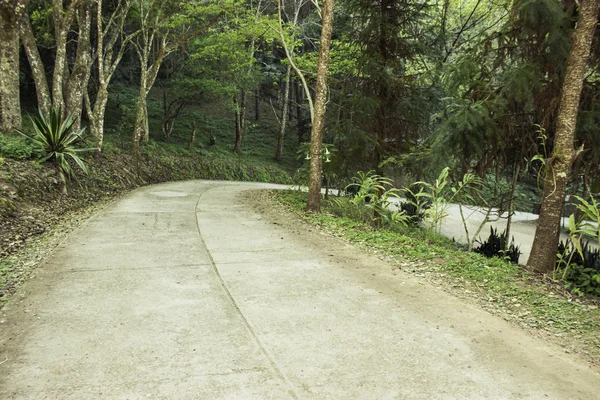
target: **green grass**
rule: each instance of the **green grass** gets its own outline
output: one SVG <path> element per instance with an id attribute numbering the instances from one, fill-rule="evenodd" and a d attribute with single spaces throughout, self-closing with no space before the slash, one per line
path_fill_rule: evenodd
<path id="1" fill-rule="evenodd" d="M 334 235 L 396 261 L 403 270 L 426 275 L 457 295 L 473 299 L 491 312 L 499 314 L 508 320 L 537 333 L 555 338 L 562 344 L 583 354 L 595 363 L 600 363 L 600 313 L 597 300 L 592 299 L 580 301 L 572 298 L 526 272 L 519 266 L 498 258 L 486 258 L 479 254 L 465 251 L 448 239 L 431 235 L 419 229 L 404 229 L 400 230 L 376 229 L 369 225 L 346 217 L 334 216 L 326 201 L 320 214 L 305 213 L 306 193 L 291 191 L 282 191 L 275 194 L 278 200 L 299 214 L 307 221 Z"/>

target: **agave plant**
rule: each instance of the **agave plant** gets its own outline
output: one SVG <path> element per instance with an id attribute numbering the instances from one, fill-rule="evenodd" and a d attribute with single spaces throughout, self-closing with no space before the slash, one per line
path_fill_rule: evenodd
<path id="1" fill-rule="evenodd" d="M 31 118 L 34 130 L 34 135 L 30 136 L 19 130 L 19 133 L 29 139 L 42 148 L 44 155 L 40 158 L 40 162 L 50 161 L 55 163 L 58 169 L 60 178 L 63 185 L 63 192 L 66 192 L 66 183 L 65 174 L 73 176 L 73 170 L 68 161 L 69 158 L 75 162 L 85 174 L 88 171 L 84 162 L 78 154 L 92 150 L 87 148 L 79 148 L 75 145 L 81 141 L 85 128 L 73 130 L 74 119 L 70 116 L 63 118 L 60 109 L 56 109 L 52 108 L 47 116 L 40 109 L 37 116 Z"/>

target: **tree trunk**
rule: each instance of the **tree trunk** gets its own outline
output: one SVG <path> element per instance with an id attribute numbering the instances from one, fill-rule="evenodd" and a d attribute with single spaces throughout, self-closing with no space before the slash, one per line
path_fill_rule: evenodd
<path id="1" fill-rule="evenodd" d="M 585 72 L 590 52 L 594 32 L 600 7 L 600 0 L 583 0 L 581 4 L 579 18 L 571 39 L 572 43 L 570 53 L 567 60 L 566 69 L 557 117 L 554 150 L 544 180 L 544 190 L 539 220 L 530 255 L 527 265 L 536 272 L 547 273 L 554 269 L 559 238 L 561 217 L 566 184 L 575 158 L 577 154 L 574 149 L 574 141 L 578 111 Z"/>
<path id="2" fill-rule="evenodd" d="M 136 117 L 134 126 L 132 147 L 135 154 L 137 154 L 139 150 L 140 143 L 145 136 L 146 120 L 147 113 L 146 108 L 147 91 L 145 85 L 146 80 L 142 78 L 140 82 L 140 86 L 137 106 L 136 107 Z"/>
<path id="3" fill-rule="evenodd" d="M 190 140 L 188 144 L 188 149 L 190 149 L 191 150 L 194 146 L 196 134 L 197 124 L 195 120 L 193 120 L 192 123 L 192 131 L 190 136 Z"/>
<path id="4" fill-rule="evenodd" d="M 91 5 L 85 5 L 79 12 L 79 32 L 77 42 L 77 46 L 76 57 L 73 69 L 66 84 L 67 88 L 66 93 L 66 115 L 71 115 L 74 120 L 73 130 L 78 130 L 81 125 L 81 117 L 82 113 L 84 92 L 87 88 L 90 75 L 91 63 L 91 45 L 90 41 L 91 17 Z"/>
<path id="5" fill-rule="evenodd" d="M 96 141 L 96 148 L 99 153 L 102 149 L 104 132 L 103 128 L 107 101 L 108 101 L 108 91 L 106 85 L 101 85 L 96 96 L 96 103 L 95 103 L 92 111 L 88 112 L 90 123 L 90 132 Z"/>
<path id="6" fill-rule="evenodd" d="M 166 89 L 163 89 L 163 111 L 162 126 L 163 138 L 168 139 L 172 130 L 172 127 L 171 120 L 169 117 L 170 111 L 169 109 L 167 96 Z"/>
<path id="7" fill-rule="evenodd" d="M 321 37 L 318 60 L 314 119 L 312 124 L 310 153 L 311 157 L 310 164 L 309 192 L 307 202 L 307 210 L 314 212 L 320 212 L 322 173 L 322 139 L 325 123 L 325 117 L 327 94 L 327 76 L 329 60 L 330 44 L 333 25 L 333 11 L 336 0 L 323 0 L 322 22 Z"/>
<path id="8" fill-rule="evenodd" d="M 90 120 L 90 129 L 92 134 L 96 140 L 96 147 L 98 152 L 102 150 L 104 131 L 104 120 L 108 98 L 108 88 L 113 75 L 123 56 L 127 45 L 132 36 L 123 38 L 119 35 L 123 30 L 123 26 L 125 22 L 128 11 L 133 3 L 132 0 L 127 0 L 120 2 L 121 8 L 116 8 L 111 17 L 112 24 L 108 27 L 103 26 L 102 10 L 103 0 L 96 0 L 96 47 L 94 51 L 97 56 L 95 60 L 95 64 L 97 68 L 98 89 L 95 95 L 95 100 L 93 106 L 87 88 L 84 88 L 84 97 L 87 113 Z M 119 38 L 120 44 L 116 44 Z M 107 41 L 104 40 L 109 37 Z"/>
<path id="9" fill-rule="evenodd" d="M 144 98 L 143 105 L 143 132 L 142 141 L 147 142 L 149 141 L 149 121 L 147 103 L 147 94 Z"/>
<path id="10" fill-rule="evenodd" d="M 234 97 L 234 103 L 236 107 L 235 116 L 235 120 L 236 126 L 235 130 L 236 134 L 235 143 L 234 147 L 233 152 L 239 154 L 241 151 L 241 147 L 244 134 L 245 127 L 244 118 L 245 120 L 246 102 L 246 97 L 245 90 L 240 90 L 240 99 L 238 104 L 237 97 Z"/>
<path id="11" fill-rule="evenodd" d="M 49 113 L 52 103 L 45 69 L 38 49 L 36 41 L 28 15 L 24 15 L 21 19 L 20 30 L 20 36 L 30 67 L 35 85 L 38 106 L 43 113 L 47 115 Z"/>
<path id="12" fill-rule="evenodd" d="M 256 89 L 255 94 L 255 121 L 260 121 L 260 86 Z"/>
<path id="13" fill-rule="evenodd" d="M 54 107 L 58 109 L 59 108 L 64 111 L 64 98 L 63 89 L 67 57 L 67 39 L 68 31 L 70 27 L 70 23 L 64 15 L 63 9 L 62 0 L 53 0 L 53 8 L 55 39 L 55 54 L 53 75 L 52 84 L 52 102 Z"/>
<path id="14" fill-rule="evenodd" d="M 61 168 L 57 166 L 58 172 L 58 179 L 59 183 L 60 191 L 62 195 L 68 195 L 67 181 L 66 178 L 65 174 Z"/>
<path id="15" fill-rule="evenodd" d="M 4 4 L 4 1 L 0 7 L 0 114 L 0 131 L 8 132 L 21 128 L 21 119 L 19 77 L 19 22 L 12 4 Z"/>
<path id="16" fill-rule="evenodd" d="M 291 81 L 291 66 L 288 64 L 285 82 L 283 100 L 283 105 L 282 116 L 280 126 L 280 132 L 279 132 L 277 148 L 275 157 L 277 161 L 281 161 L 283 156 L 283 148 L 285 132 L 287 125 L 288 118 L 290 106 L 289 108 L 290 87 Z"/>
<path id="17" fill-rule="evenodd" d="M 513 178 L 511 184 L 511 189 L 508 206 L 508 211 L 506 227 L 505 231 L 506 235 L 506 241 L 504 244 L 504 251 L 508 251 L 510 246 L 511 239 L 510 237 L 511 233 L 511 229 L 512 217 L 514 212 L 514 208 L 516 188 L 518 182 L 518 178 L 520 170 L 520 166 L 515 162 L 513 173 Z"/>
<path id="18" fill-rule="evenodd" d="M 136 107 L 136 115 L 133 139 L 134 141 L 134 149 L 136 151 L 142 141 L 147 141 L 149 137 L 148 131 L 147 110 L 147 94 L 142 92 L 140 89 L 140 95 L 138 99 L 138 103 Z"/>
<path id="19" fill-rule="evenodd" d="M 306 120 L 302 109 L 303 97 L 303 92 L 299 82 L 295 82 L 294 86 L 296 103 L 296 117 L 297 121 L 296 124 L 297 130 L 298 142 L 301 143 L 305 141 L 305 134 L 307 125 L 306 124 Z"/>
<path id="20" fill-rule="evenodd" d="M 141 64 L 140 79 L 140 92 L 137 109 L 134 133 L 137 138 L 138 142 L 144 141 L 145 142 L 149 141 L 149 126 L 147 106 L 147 96 L 155 82 L 159 70 L 165 55 L 164 51 L 159 51 L 159 54 L 153 62 L 150 68 L 148 68 L 148 54 L 143 54 L 140 60 Z"/>

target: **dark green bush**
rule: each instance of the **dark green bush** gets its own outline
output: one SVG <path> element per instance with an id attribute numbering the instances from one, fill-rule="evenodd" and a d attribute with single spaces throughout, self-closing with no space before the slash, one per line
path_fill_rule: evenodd
<path id="1" fill-rule="evenodd" d="M 504 258 L 508 258 L 513 264 L 518 264 L 520 255 L 521 255 L 520 247 L 515 245 L 513 237 L 507 251 L 504 250 L 507 239 L 505 230 L 502 234 L 498 235 L 497 229 L 490 227 L 490 236 L 483 242 L 475 241 L 480 245 L 472 250 L 475 252 L 481 254 L 489 258 L 493 257 Z"/>

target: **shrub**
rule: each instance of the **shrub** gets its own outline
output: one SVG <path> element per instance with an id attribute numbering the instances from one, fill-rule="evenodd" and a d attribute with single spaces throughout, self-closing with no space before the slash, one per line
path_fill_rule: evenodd
<path id="1" fill-rule="evenodd" d="M 406 199 L 400 203 L 400 210 L 403 211 L 408 218 L 408 221 L 411 226 L 418 227 L 424 221 L 427 210 L 432 207 L 432 201 L 420 195 L 423 193 L 422 186 L 415 184 L 411 185 L 412 189 L 407 187 L 404 191 Z"/>
<path id="2" fill-rule="evenodd" d="M 370 221 L 380 228 L 383 223 L 393 228 L 404 227 L 408 226 L 408 218 L 402 210 L 394 209 L 396 204 L 392 204 L 392 198 L 399 198 L 399 190 L 393 187 L 391 179 L 375 174 L 371 171 L 365 172 L 358 172 L 356 177 L 353 177 L 353 182 L 345 188 L 346 193 L 354 194 L 350 199 L 336 199 L 332 202 L 337 210 L 341 213 L 345 208 L 347 216 L 367 221 L 364 214 L 365 210 L 370 210 L 371 217 Z"/>
<path id="3" fill-rule="evenodd" d="M 592 248 L 587 241 L 585 243 L 580 239 L 578 246 L 574 246 L 571 240 L 561 241 L 558 248 L 556 270 L 562 273 L 562 277 L 566 287 L 576 292 L 600 295 L 600 250 Z"/>
<path id="4" fill-rule="evenodd" d="M 42 149 L 34 145 L 31 141 L 19 136 L 4 135 L 0 134 L 0 153 L 1 153 L 10 158 L 20 160 L 36 158 L 35 159 L 42 157 L 43 153 Z"/>
<path id="5" fill-rule="evenodd" d="M 75 145 L 81 141 L 85 129 L 72 130 L 74 120 L 70 115 L 63 119 L 60 109 L 52 108 L 47 116 L 39 109 L 39 115 L 32 118 L 34 131 L 34 135 L 30 136 L 20 131 L 18 132 L 26 138 L 30 139 L 37 147 L 41 148 L 43 153 L 39 160 L 40 162 L 51 161 L 57 166 L 62 186 L 62 192 L 66 194 L 66 182 L 65 175 L 73 175 L 73 170 L 68 160 L 71 160 L 80 167 L 83 172 L 87 174 L 87 169 L 84 162 L 79 156 L 80 153 L 93 150 L 79 148 Z"/>
<path id="6" fill-rule="evenodd" d="M 518 264 L 520 255 L 521 255 L 520 247 L 515 245 L 513 236 L 508 250 L 504 250 L 507 239 L 505 230 L 502 234 L 498 235 L 497 229 L 490 227 L 490 236 L 484 242 L 476 241 L 479 245 L 472 250 L 475 252 L 481 254 L 489 258 L 495 257 L 502 258 L 508 258 L 513 264 Z"/>
<path id="7" fill-rule="evenodd" d="M 38 116 L 32 118 L 34 129 L 34 136 L 29 136 L 22 132 L 18 133 L 31 140 L 36 145 L 42 149 L 43 155 L 39 161 L 52 161 L 57 164 L 61 172 L 72 175 L 73 171 L 68 161 L 69 158 L 75 162 L 85 173 L 87 169 L 79 154 L 94 149 L 82 149 L 75 146 L 78 142 L 82 141 L 82 136 L 86 128 L 83 128 L 75 131 L 71 129 L 74 123 L 73 117 L 69 116 L 63 119 L 61 113 L 60 109 L 52 109 L 47 117 L 40 109 Z"/>

